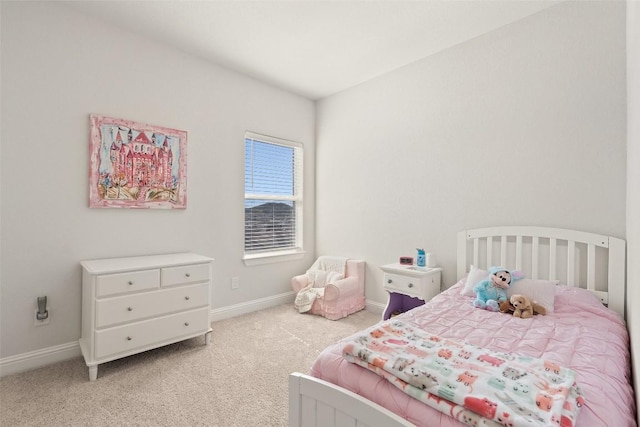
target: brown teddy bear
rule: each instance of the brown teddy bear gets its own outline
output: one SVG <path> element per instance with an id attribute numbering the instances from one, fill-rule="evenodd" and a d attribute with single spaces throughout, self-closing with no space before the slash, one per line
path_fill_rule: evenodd
<path id="1" fill-rule="evenodd" d="M 543 306 L 523 295 L 519 294 L 515 294 L 511 296 L 510 300 L 502 301 L 500 304 L 500 312 L 506 313 L 513 312 L 513 317 L 529 318 L 534 314 L 546 315 L 546 308 Z"/>

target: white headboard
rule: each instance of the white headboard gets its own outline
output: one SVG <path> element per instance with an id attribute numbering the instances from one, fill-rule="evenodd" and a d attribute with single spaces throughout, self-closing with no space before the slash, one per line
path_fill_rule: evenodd
<path id="1" fill-rule="evenodd" d="M 604 304 L 624 317 L 626 289 L 625 284 L 625 274 L 626 248 L 624 240 L 609 236 L 573 230 L 542 227 L 520 226 L 503 226 L 460 231 L 458 237 L 457 275 L 459 279 L 466 275 L 470 265 L 485 268 L 499 265 L 509 269 L 523 271 L 528 278 L 558 280 L 562 283 L 587 289 L 599 297 Z"/>

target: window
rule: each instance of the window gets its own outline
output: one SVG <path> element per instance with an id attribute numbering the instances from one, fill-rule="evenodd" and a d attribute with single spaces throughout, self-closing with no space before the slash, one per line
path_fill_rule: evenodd
<path id="1" fill-rule="evenodd" d="M 244 246 L 245 260 L 298 253 L 302 253 L 302 144 L 247 132 L 245 136 L 245 197 Z"/>

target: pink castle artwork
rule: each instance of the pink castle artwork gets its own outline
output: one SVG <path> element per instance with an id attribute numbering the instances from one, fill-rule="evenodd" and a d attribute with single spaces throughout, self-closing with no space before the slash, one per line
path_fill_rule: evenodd
<path id="1" fill-rule="evenodd" d="M 97 115 L 91 115 L 90 184 L 90 207 L 159 208 L 186 208 L 186 131 L 154 126 Z"/>

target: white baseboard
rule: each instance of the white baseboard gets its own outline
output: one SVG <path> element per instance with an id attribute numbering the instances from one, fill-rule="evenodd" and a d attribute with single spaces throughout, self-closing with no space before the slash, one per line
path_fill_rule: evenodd
<path id="1" fill-rule="evenodd" d="M 2 377 L 38 368 L 54 363 L 70 359 L 81 355 L 80 347 L 78 341 L 63 344 L 42 349 L 0 359 L 0 377 Z"/>
<path id="2" fill-rule="evenodd" d="M 386 304 L 384 304 L 377 302 L 369 300 L 365 300 L 365 310 L 377 314 L 382 315 L 386 307 Z"/>
<path id="3" fill-rule="evenodd" d="M 80 347 L 78 341 L 72 342 L 0 359 L 0 377 L 2 377 L 23 372 L 66 360 L 81 356 Z M 210 320 L 213 322 L 241 315 L 287 303 L 293 303 L 295 296 L 294 291 L 225 307 L 212 309 L 210 313 Z M 381 314 L 383 313 L 385 305 L 367 299 L 365 309 L 374 313 Z"/>
<path id="4" fill-rule="evenodd" d="M 287 303 L 292 303 L 295 299 L 295 293 L 292 291 L 284 293 L 234 305 L 214 309 L 211 311 L 210 320 L 213 322 L 265 309 Z"/>
<path id="5" fill-rule="evenodd" d="M 294 303 L 296 293 L 292 292 L 285 293 L 260 299 L 212 310 L 210 318 L 212 322 L 234 317 L 269 308 L 288 303 Z M 365 301 L 365 310 L 372 312 L 372 313 L 382 315 L 386 306 L 385 304 L 369 300 Z"/>

